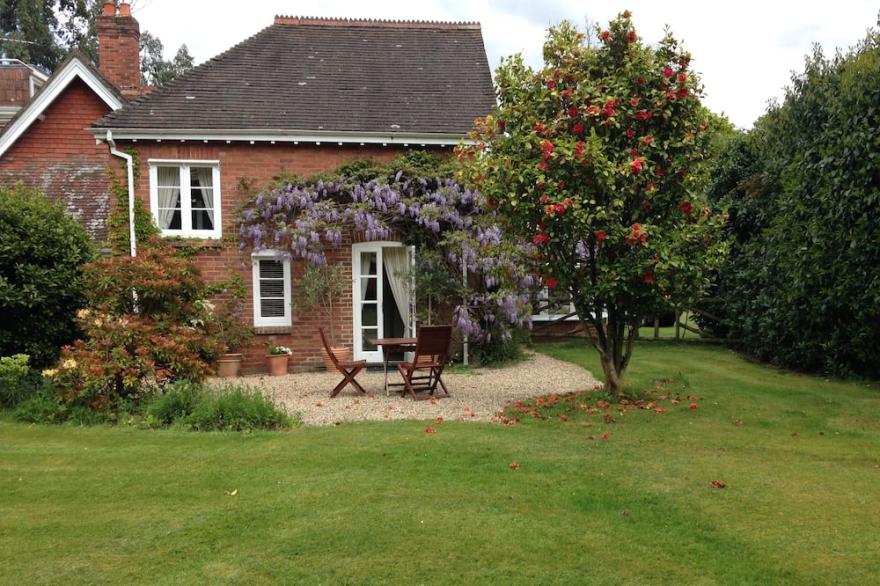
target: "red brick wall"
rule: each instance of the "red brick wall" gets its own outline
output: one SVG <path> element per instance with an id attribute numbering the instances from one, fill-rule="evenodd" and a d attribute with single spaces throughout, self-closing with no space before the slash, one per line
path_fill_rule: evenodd
<path id="1" fill-rule="evenodd" d="M 85 83 L 77 79 L 70 84 L 4 155 L 0 159 L 0 181 L 7 182 L 23 181 L 29 186 L 41 189 L 51 198 L 63 201 L 68 213 L 80 220 L 95 240 L 103 240 L 106 235 L 106 219 L 110 203 L 107 178 L 108 148 L 103 144 L 96 144 L 95 138 L 85 130 L 95 121 L 111 110 Z"/>
<path id="2" fill-rule="evenodd" d="M 294 172 L 306 175 L 336 168 L 341 164 L 356 158 L 370 157 L 381 160 L 390 159 L 402 152 L 401 147 L 362 146 L 352 145 L 276 144 L 169 142 L 130 143 L 139 153 L 141 172 L 136 192 L 149 210 L 149 159 L 220 161 L 223 242 L 199 241 L 186 244 L 199 247 L 197 262 L 207 282 L 218 282 L 238 273 L 244 280 L 248 291 L 246 317 L 253 324 L 252 275 L 249 256 L 242 256 L 238 250 L 238 239 L 233 227 L 237 208 L 257 189 L 271 184 L 273 178 L 283 172 Z M 319 326 L 327 326 L 327 317 L 320 308 L 305 314 L 294 311 L 292 328 L 261 329 L 252 345 L 243 352 L 245 356 L 243 366 L 245 372 L 264 371 L 267 346 L 271 343 L 290 347 L 293 351 L 290 363 L 293 370 L 313 368 L 321 363 L 321 343 L 317 330 Z M 350 289 L 340 301 L 336 314 L 335 327 L 338 344 L 352 348 L 352 300 Z M 344 265 L 347 276 L 351 278 L 351 240 L 347 239 L 340 247 L 328 252 L 328 261 Z M 304 269 L 303 261 L 294 261 L 292 265 L 292 294 L 296 300 L 298 281 Z M 256 185 L 248 190 L 243 184 Z"/>

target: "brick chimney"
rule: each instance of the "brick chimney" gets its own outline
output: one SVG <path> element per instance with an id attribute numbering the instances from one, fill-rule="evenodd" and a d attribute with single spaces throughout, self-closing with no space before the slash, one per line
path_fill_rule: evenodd
<path id="1" fill-rule="evenodd" d="M 117 87 L 124 96 L 130 98 L 137 97 L 143 93 L 141 78 L 139 42 L 140 38 L 139 22 L 131 16 L 131 5 L 123 0 L 117 6 L 114 1 L 108 0 L 104 2 L 101 15 L 96 18 L 99 56 L 99 69 L 106 78 Z"/>

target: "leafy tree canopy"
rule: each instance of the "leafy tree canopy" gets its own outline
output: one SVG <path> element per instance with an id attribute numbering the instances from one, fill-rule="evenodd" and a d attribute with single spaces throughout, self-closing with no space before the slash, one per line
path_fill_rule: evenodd
<path id="1" fill-rule="evenodd" d="M 702 87 L 690 66 L 690 57 L 668 33 L 656 48 L 643 45 L 626 11 L 598 33 L 598 45 L 588 43 L 585 35 L 568 22 L 550 28 L 544 48 L 544 67 L 537 72 L 526 66 L 520 55 L 505 60 L 495 73 L 499 103 L 494 115 L 478 121 L 472 137 L 476 145 L 459 148 L 460 157 L 469 161 L 469 177 L 516 235 L 534 242 L 545 285 L 561 288 L 571 297 L 580 317 L 594 333 L 593 341 L 601 356 L 608 392 L 619 394 L 639 323 L 644 317 L 698 298 L 708 286 L 708 275 L 723 255 L 724 247 L 718 236 L 722 217 L 710 214 L 702 192 L 716 121 L 700 103 Z"/>

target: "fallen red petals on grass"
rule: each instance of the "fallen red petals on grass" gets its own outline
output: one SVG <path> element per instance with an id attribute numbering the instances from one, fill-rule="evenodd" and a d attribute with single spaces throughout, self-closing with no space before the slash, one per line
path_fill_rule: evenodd
<path id="1" fill-rule="evenodd" d="M 690 403 L 689 405 L 689 409 L 693 410 L 697 410 L 698 408 L 698 404 L 696 403 Z"/>
<path id="2" fill-rule="evenodd" d="M 744 422 L 742 418 L 739 418 L 735 420 L 734 419 L 733 424 L 734 426 L 741 427 L 743 426 Z"/>
<path id="3" fill-rule="evenodd" d="M 563 414 L 558 417 L 563 421 L 568 421 L 568 416 Z"/>
<path id="4" fill-rule="evenodd" d="M 436 429 L 430 426 L 428 426 L 425 430 L 426 433 L 436 433 Z"/>
<path id="5" fill-rule="evenodd" d="M 655 413 L 662 414 L 666 412 L 666 409 L 663 407 L 657 407 L 654 409 Z"/>
<path id="6" fill-rule="evenodd" d="M 513 462 L 509 464 L 509 467 L 510 469 L 515 471 L 520 469 L 520 464 L 516 462 Z"/>
<path id="7" fill-rule="evenodd" d="M 718 480 L 711 480 L 710 484 L 712 488 L 721 489 L 726 488 L 726 484 L 724 481 Z"/>
<path id="8" fill-rule="evenodd" d="M 435 423 L 439 425 L 443 424 L 444 420 L 443 417 L 438 417 L 434 420 L 435 422 Z"/>
<path id="9" fill-rule="evenodd" d="M 609 438 L 609 434 L 608 433 L 604 433 L 601 437 L 602 440 L 606 440 L 606 442 Z"/>

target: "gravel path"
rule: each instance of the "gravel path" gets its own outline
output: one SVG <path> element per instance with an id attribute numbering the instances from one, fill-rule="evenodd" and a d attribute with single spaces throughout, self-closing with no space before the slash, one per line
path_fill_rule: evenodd
<path id="1" fill-rule="evenodd" d="M 290 412 L 299 412 L 307 425 L 331 425 L 345 421 L 416 419 L 425 420 L 441 417 L 446 420 L 491 421 L 507 402 L 554 392 L 564 393 L 592 387 L 598 383 L 589 372 L 576 365 L 551 358 L 542 354 L 530 353 L 524 361 L 505 368 L 476 370 L 474 374 L 450 373 L 443 375 L 452 397 L 435 400 L 417 401 L 396 394 L 386 397 L 383 388 L 383 374 L 379 372 L 362 372 L 357 379 L 370 395 L 362 396 L 350 386 L 334 399 L 329 398 L 329 393 L 342 378 L 340 374 L 321 372 L 300 373 L 277 377 L 263 376 L 243 377 L 240 382 L 259 388 Z M 396 370 L 389 374 L 389 381 L 399 382 L 400 377 Z"/>

